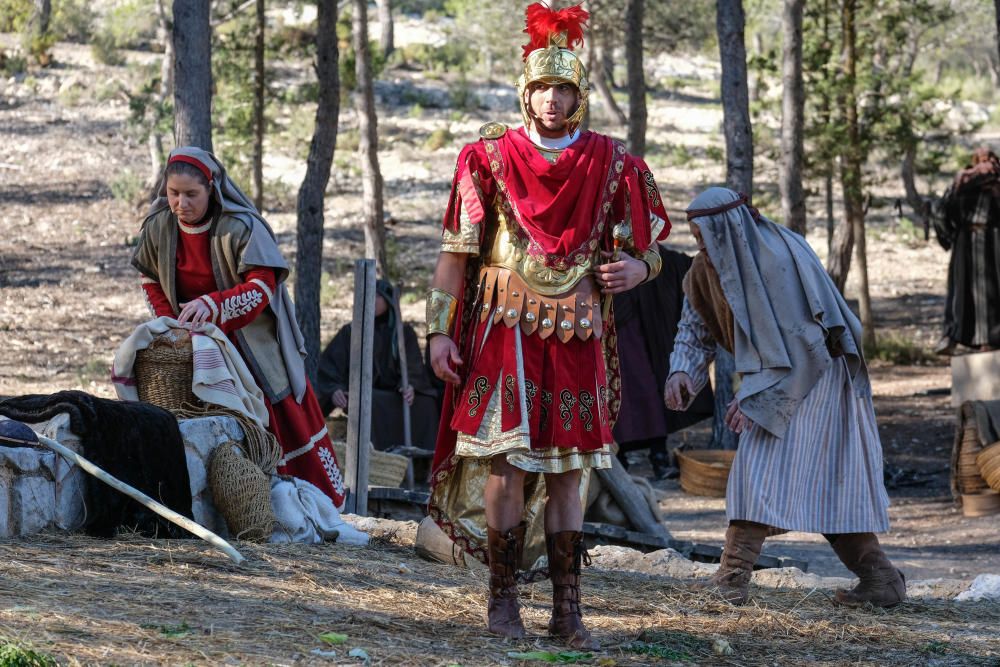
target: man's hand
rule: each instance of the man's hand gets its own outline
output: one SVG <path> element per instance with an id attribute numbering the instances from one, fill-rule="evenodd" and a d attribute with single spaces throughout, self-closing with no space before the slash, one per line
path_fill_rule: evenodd
<path id="1" fill-rule="evenodd" d="M 678 372 L 671 375 L 665 383 L 664 394 L 664 401 L 667 409 L 682 411 L 687 410 L 691 401 L 695 394 L 695 390 L 693 381 L 687 373 L 682 372 Z"/>
<path id="2" fill-rule="evenodd" d="M 734 432 L 739 434 L 748 429 L 753 423 L 740 409 L 738 399 L 734 398 L 729 405 L 725 417 L 725 424 Z"/>
<path id="3" fill-rule="evenodd" d="M 648 275 L 648 267 L 646 263 L 627 254 L 623 253 L 618 261 L 600 265 L 596 271 L 597 281 L 603 287 L 602 294 L 618 294 L 633 288 L 644 281 Z M 609 259 L 613 256 L 611 252 L 602 251 L 602 255 Z"/>
<path id="4" fill-rule="evenodd" d="M 212 314 L 208 306 L 200 299 L 196 299 L 186 303 L 180 304 L 181 310 L 177 318 L 180 323 L 190 322 L 194 324 L 197 324 L 209 321 Z"/>
<path id="5" fill-rule="evenodd" d="M 458 349 L 454 341 L 449 337 L 442 334 L 432 335 L 429 341 L 431 366 L 436 376 L 441 380 L 455 384 L 460 383 L 460 377 L 454 372 L 454 367 L 460 366 L 463 362 L 458 353 Z"/>
<path id="6" fill-rule="evenodd" d="M 337 407 L 345 411 L 348 409 L 349 402 L 349 398 L 347 393 L 340 389 L 336 389 L 332 395 L 332 401 L 335 407 Z"/>
<path id="7" fill-rule="evenodd" d="M 410 384 L 405 387 L 400 388 L 400 392 L 404 401 L 405 401 L 408 406 L 412 406 L 415 397 L 415 393 L 414 389 Z"/>

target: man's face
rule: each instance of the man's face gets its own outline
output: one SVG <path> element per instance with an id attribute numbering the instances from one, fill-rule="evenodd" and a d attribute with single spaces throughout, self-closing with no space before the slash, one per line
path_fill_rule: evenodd
<path id="1" fill-rule="evenodd" d="M 568 83 L 561 83 L 549 84 L 541 82 L 537 82 L 530 85 L 528 91 L 528 105 L 533 118 L 536 132 L 540 135 L 547 138 L 559 138 L 567 135 L 567 122 L 579 103 L 579 93 L 576 87 Z"/>
<path id="2" fill-rule="evenodd" d="M 690 230 L 696 241 L 699 251 L 703 252 L 706 250 L 704 241 L 701 232 L 700 228 L 692 220 L 689 224 Z"/>

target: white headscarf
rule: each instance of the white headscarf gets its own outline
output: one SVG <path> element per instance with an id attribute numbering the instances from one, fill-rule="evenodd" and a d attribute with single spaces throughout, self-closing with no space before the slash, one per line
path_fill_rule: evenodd
<path id="1" fill-rule="evenodd" d="M 832 363 L 831 350 L 844 353 L 858 395 L 870 394 L 867 370 L 860 347 L 861 326 L 805 239 L 764 217 L 747 205 L 747 198 L 729 189 L 713 186 L 694 199 L 687 209 L 688 219 L 700 228 L 708 256 L 719 276 L 722 289 L 733 314 L 736 370 L 744 375 L 737 395 L 742 412 L 775 436 L 782 437 L 800 403 Z"/>

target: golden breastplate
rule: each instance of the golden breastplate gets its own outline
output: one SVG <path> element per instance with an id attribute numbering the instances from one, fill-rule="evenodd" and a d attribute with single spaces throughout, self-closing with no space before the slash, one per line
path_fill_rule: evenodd
<path id="1" fill-rule="evenodd" d="M 542 295 L 549 296 L 561 295 L 574 288 L 582 278 L 591 272 L 593 267 L 599 264 L 599 257 L 596 242 L 590 256 L 571 264 L 564 270 L 546 266 L 542 259 L 529 256 L 526 247 L 526 241 L 516 234 L 515 224 L 508 219 L 502 207 L 498 205 L 496 212 L 496 224 L 487 230 L 483 246 L 486 250 L 483 256 L 484 265 L 507 268 L 519 275 L 529 288 Z"/>

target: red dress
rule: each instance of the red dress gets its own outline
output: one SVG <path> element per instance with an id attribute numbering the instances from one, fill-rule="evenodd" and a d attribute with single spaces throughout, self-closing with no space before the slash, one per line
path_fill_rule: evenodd
<path id="1" fill-rule="evenodd" d="M 194 227 L 178 223 L 179 230 L 176 257 L 176 283 L 178 304 L 201 298 L 213 313 L 211 321 L 223 331 L 238 350 L 241 346 L 235 332 L 252 321 L 267 307 L 276 286 L 275 273 L 271 268 L 255 268 L 242 275 L 244 282 L 230 290 L 218 291 L 212 269 L 209 224 Z M 275 435 L 284 453 L 278 471 L 310 482 L 327 494 L 339 508 L 345 499 L 344 483 L 326 427 L 325 420 L 309 382 L 300 404 L 292 394 L 274 404 L 264 395 L 269 417 L 268 430 Z M 144 277 L 141 284 L 155 316 L 177 317 L 160 284 Z"/>

